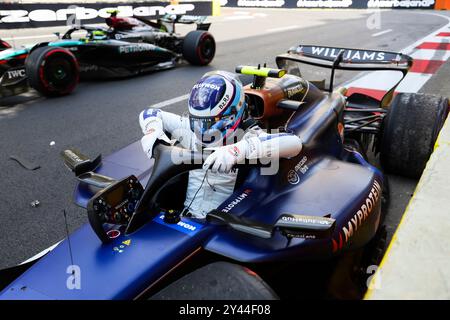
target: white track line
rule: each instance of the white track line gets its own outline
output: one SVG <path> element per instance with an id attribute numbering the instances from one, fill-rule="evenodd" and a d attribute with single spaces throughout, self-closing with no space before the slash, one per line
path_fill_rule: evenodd
<path id="1" fill-rule="evenodd" d="M 48 34 L 44 35 L 26 36 L 13 37 L 5 38 L 1 38 L 6 41 L 22 40 L 40 38 L 51 38 L 58 37 L 54 34 Z M 84 33 L 81 31 L 75 31 L 77 32 L 73 32 L 72 35 L 79 35 Z M 61 35 L 63 35 L 62 32 Z"/>
<path id="2" fill-rule="evenodd" d="M 382 35 L 393 31 L 392 29 L 386 29 L 388 30 L 384 30 L 377 33 L 372 34 L 372 37 L 377 37 Z"/>
<path id="3" fill-rule="evenodd" d="M 237 15 L 239 16 L 229 16 L 224 18 L 223 20 L 226 21 L 231 21 L 244 20 L 248 20 L 256 18 L 253 16 L 241 15 Z"/>
<path id="4" fill-rule="evenodd" d="M 30 39 L 41 38 L 45 38 L 56 37 L 56 35 L 54 34 L 47 34 L 49 35 L 44 35 L 28 36 L 24 36 L 14 37 L 4 38 L 2 39 L 6 41 L 21 40 Z"/>
<path id="5" fill-rule="evenodd" d="M 163 108 L 170 105 L 186 100 L 189 98 L 189 94 L 185 94 L 185 95 L 180 96 L 167 100 L 160 102 L 150 106 L 148 107 L 155 108 Z"/>
<path id="6" fill-rule="evenodd" d="M 284 31 L 296 29 L 300 28 L 300 26 L 296 25 L 290 25 L 292 26 L 281 27 L 268 29 L 267 28 L 266 33 L 271 33 Z"/>

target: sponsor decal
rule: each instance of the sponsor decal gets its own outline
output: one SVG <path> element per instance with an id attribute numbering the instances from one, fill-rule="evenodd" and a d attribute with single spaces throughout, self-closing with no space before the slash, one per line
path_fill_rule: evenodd
<path id="1" fill-rule="evenodd" d="M 368 8 L 423 8 L 427 8 L 431 7 L 435 4 L 435 0 L 421 0 L 417 1 L 411 0 L 369 0 L 367 4 Z"/>
<path id="2" fill-rule="evenodd" d="M 75 21 L 84 20 L 90 20 L 98 18 L 106 18 L 110 16 L 108 12 L 109 10 L 116 9 L 120 12 L 120 17 L 142 17 L 161 16 L 167 14 L 182 15 L 188 12 L 195 10 L 195 4 L 184 4 L 161 6 L 138 6 L 126 5 L 114 7 L 100 8 L 94 8 L 86 6 L 76 6 L 68 8 L 63 8 L 55 10 L 49 9 L 45 9 L 43 3 L 41 9 L 31 10 L 0 10 L 0 23 L 17 23 L 40 22 L 67 21 L 70 19 L 74 19 Z M 26 6 L 21 7 L 26 8 Z"/>
<path id="3" fill-rule="evenodd" d="M 136 44 L 121 46 L 118 48 L 120 54 L 127 54 L 140 52 L 151 51 L 155 50 L 155 46 L 150 44 L 140 43 L 138 44 Z"/>
<path id="4" fill-rule="evenodd" d="M 249 7 L 283 7 L 285 3 L 285 1 L 281 0 L 238 0 L 237 4 L 238 6 Z"/>
<path id="5" fill-rule="evenodd" d="M 372 212 L 374 208 L 381 196 L 382 191 L 381 186 L 377 180 L 374 180 L 371 190 L 368 195 L 359 209 L 347 223 L 343 226 L 336 239 L 332 239 L 333 251 L 334 252 L 342 249 L 344 245 L 348 243 L 355 233 L 368 218 Z"/>
<path id="6" fill-rule="evenodd" d="M 177 223 L 175 224 L 168 223 L 164 222 L 164 214 L 161 214 L 154 218 L 153 221 L 173 229 L 177 231 L 181 232 L 190 236 L 194 235 L 203 228 L 203 225 L 190 220 L 184 219 L 184 218 Z"/>
<path id="7" fill-rule="evenodd" d="M 288 182 L 293 185 L 295 185 L 299 183 L 300 179 L 298 173 L 294 170 L 290 170 L 288 173 L 287 178 Z"/>
<path id="8" fill-rule="evenodd" d="M 289 99 L 297 95 L 298 94 L 303 93 L 303 92 L 305 88 L 301 83 L 299 83 L 294 86 L 289 88 L 286 88 L 285 91 L 286 94 Z"/>
<path id="9" fill-rule="evenodd" d="M 229 94 L 227 92 L 222 99 L 221 102 L 218 107 L 222 110 L 227 104 L 229 102 L 230 98 Z"/>
<path id="10" fill-rule="evenodd" d="M 251 189 L 245 189 L 244 192 L 239 195 L 232 201 L 223 208 L 222 209 L 221 211 L 225 213 L 227 213 L 230 211 L 240 203 L 247 198 L 252 191 Z"/>
<path id="11" fill-rule="evenodd" d="M 20 67 L 18 68 L 13 68 L 9 69 L 6 71 L 4 73 L 0 78 L 0 82 L 2 86 L 11 86 L 16 84 L 26 79 L 26 72 L 24 67 Z"/>
<path id="12" fill-rule="evenodd" d="M 193 86 L 193 89 L 207 88 L 212 89 L 217 91 L 220 90 L 221 87 L 218 85 L 212 83 L 208 83 L 202 82 L 203 83 L 198 83 Z"/>
<path id="13" fill-rule="evenodd" d="M 115 34 L 114 38 L 118 40 L 130 38 L 135 38 L 140 37 L 135 34 Z"/>
<path id="14" fill-rule="evenodd" d="M 356 50 L 346 49 L 342 60 L 372 61 L 386 61 L 386 52 L 381 52 L 362 50 Z M 305 52 L 313 55 L 314 56 L 319 56 L 325 58 L 331 58 L 333 59 L 337 57 L 339 53 L 342 49 L 336 48 L 320 47 L 316 47 L 308 47 L 302 48 Z"/>
<path id="15" fill-rule="evenodd" d="M 299 183 L 300 182 L 300 178 L 298 173 L 305 174 L 309 169 L 308 165 L 305 164 L 308 160 L 307 156 L 303 156 L 301 160 L 297 163 L 293 170 L 288 171 L 287 179 L 290 184 L 295 185 Z"/>
<path id="16" fill-rule="evenodd" d="M 73 162 L 77 162 L 77 163 L 85 161 L 79 157 L 79 156 L 69 149 L 64 152 L 65 156 L 66 156 L 72 160 Z"/>
<path id="17" fill-rule="evenodd" d="M 305 216 L 295 215 L 297 216 L 287 216 L 285 215 L 280 219 L 287 222 L 291 222 L 303 224 L 318 224 L 328 226 L 330 226 L 335 222 L 331 219 L 324 219 L 319 217 Z"/>
<path id="18" fill-rule="evenodd" d="M 83 64 L 85 65 L 80 65 L 79 68 L 80 72 L 91 72 L 98 71 L 98 66 L 94 65 L 89 65 Z"/>
<path id="19" fill-rule="evenodd" d="M 331 8 L 348 8 L 352 6 L 353 2 L 352 0 L 300 0 L 298 1 L 297 2 L 297 7 L 302 8 L 316 8 L 320 7 Z"/>
<path id="20" fill-rule="evenodd" d="M 426 8 L 430 9 L 433 8 L 436 2 L 435 0 L 371 0 L 367 1 L 363 0 L 298 0 L 294 1 L 258 0 L 221 0 L 221 6 L 240 7 L 249 7 L 296 8 L 344 8 L 342 9 L 351 8 L 358 8 L 362 9 L 366 8 L 387 8 L 410 9 L 421 9 Z"/>
<path id="21" fill-rule="evenodd" d="M 239 148 L 237 146 L 233 146 L 233 147 L 228 149 L 229 152 L 232 156 L 237 158 L 239 156 L 240 152 Z"/>
<path id="22" fill-rule="evenodd" d="M 25 69 L 26 68 L 22 68 L 22 69 L 11 70 L 6 72 L 6 73 L 8 80 L 14 80 L 18 78 L 22 78 L 26 76 Z"/>

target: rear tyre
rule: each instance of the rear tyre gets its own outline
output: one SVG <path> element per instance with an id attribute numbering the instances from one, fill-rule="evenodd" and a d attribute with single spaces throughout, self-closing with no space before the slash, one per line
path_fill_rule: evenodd
<path id="1" fill-rule="evenodd" d="M 208 32 L 199 30 L 195 30 L 188 33 L 185 37 L 183 43 L 183 57 L 190 63 L 194 65 L 208 65 L 213 59 L 215 54 L 216 48 L 215 40 L 212 35 Z"/>
<path id="2" fill-rule="evenodd" d="M 384 120 L 383 129 L 380 144 L 380 159 L 382 167 L 388 172 L 412 178 L 419 178 L 431 154 L 439 132 L 443 125 L 448 113 L 449 104 L 448 99 L 434 95 L 411 93 L 400 93 L 394 99 L 390 107 Z"/>
<path id="3" fill-rule="evenodd" d="M 151 298 L 153 300 L 275 300 L 279 298 L 270 288 L 259 276 L 252 271 L 244 267 L 226 262 L 215 262 L 198 269 L 191 273 L 184 276 L 163 289 Z"/>
<path id="4" fill-rule="evenodd" d="M 44 46 L 46 47 L 40 47 L 32 51 L 25 61 L 26 73 L 27 74 L 30 86 L 45 96 L 60 96 L 69 94 L 74 90 L 79 80 L 79 70 L 77 61 L 74 55 L 69 51 L 62 48 Z"/>

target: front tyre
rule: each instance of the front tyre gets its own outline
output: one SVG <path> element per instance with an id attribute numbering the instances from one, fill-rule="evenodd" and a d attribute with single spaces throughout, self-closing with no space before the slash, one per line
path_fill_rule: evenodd
<path id="1" fill-rule="evenodd" d="M 183 56 L 190 64 L 203 66 L 209 64 L 213 59 L 215 55 L 216 48 L 216 44 L 214 39 L 212 35 L 208 32 L 199 30 L 195 30 L 188 33 L 185 37 L 183 43 Z"/>
<path id="2" fill-rule="evenodd" d="M 278 300 L 277 296 L 267 284 L 256 274 L 252 271 L 244 267 L 234 264 L 226 262 L 216 262 L 207 265 L 192 272 L 179 279 L 163 289 L 151 298 L 153 300 Z"/>
<path id="3" fill-rule="evenodd" d="M 30 86 L 43 95 L 48 96 L 62 96 L 71 93 L 75 88 L 79 80 L 79 69 L 77 61 L 74 55 L 69 51 L 63 48 L 46 46 L 40 47 L 32 51 L 25 61 L 26 72 Z"/>
<path id="4" fill-rule="evenodd" d="M 399 93 L 394 99 L 390 106 L 384 121 L 382 134 L 380 143 L 380 158 L 382 167 L 388 172 L 412 178 L 419 178 L 433 150 L 435 142 L 448 114 L 449 103 L 448 99 L 440 96 L 424 94 L 410 93 Z"/>

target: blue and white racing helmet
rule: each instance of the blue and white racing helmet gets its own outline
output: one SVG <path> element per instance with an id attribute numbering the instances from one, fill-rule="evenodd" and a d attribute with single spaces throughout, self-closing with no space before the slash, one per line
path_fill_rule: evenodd
<path id="1" fill-rule="evenodd" d="M 189 114 L 191 130 L 195 133 L 197 139 L 204 147 L 209 146 L 215 146 L 223 143 L 228 139 L 232 137 L 243 120 L 245 109 L 245 99 L 243 86 L 240 80 L 232 73 L 221 71 L 213 71 L 205 74 L 194 86 L 191 91 L 189 101 Z"/>

